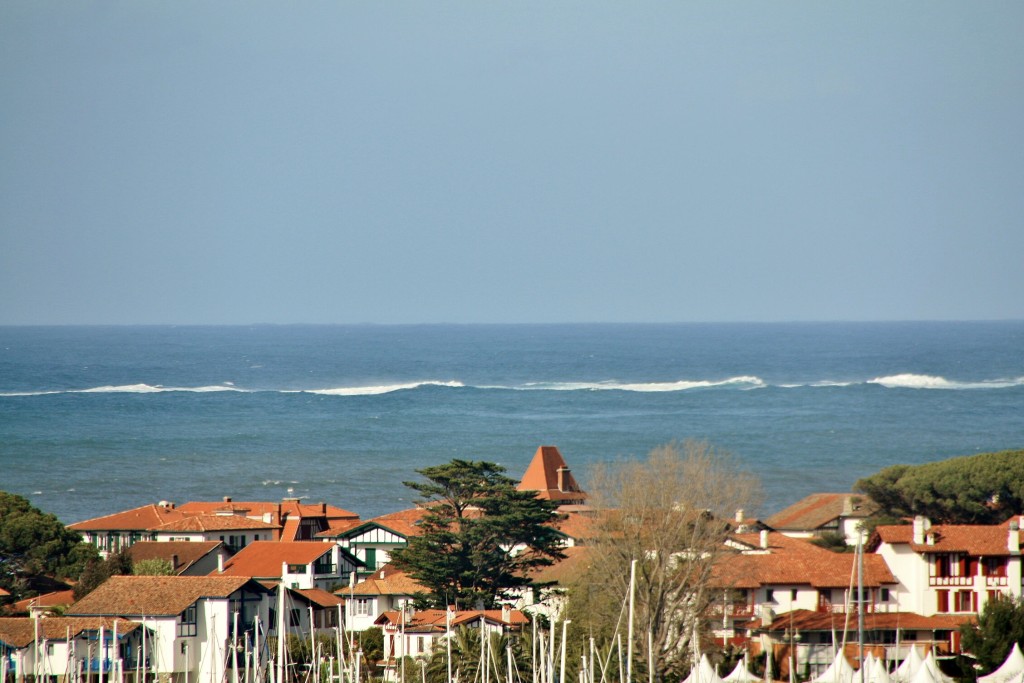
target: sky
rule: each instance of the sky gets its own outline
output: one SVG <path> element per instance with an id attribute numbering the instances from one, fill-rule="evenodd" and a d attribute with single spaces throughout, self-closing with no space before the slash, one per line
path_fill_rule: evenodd
<path id="1" fill-rule="evenodd" d="M 0 4 L 0 324 L 481 323 L 1024 319 L 1024 2 L 900 2 L 586 2 L 167 1 L 10 0 Z"/>

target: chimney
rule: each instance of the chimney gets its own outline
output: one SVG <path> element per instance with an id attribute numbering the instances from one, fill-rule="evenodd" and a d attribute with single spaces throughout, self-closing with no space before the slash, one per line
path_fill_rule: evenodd
<path id="1" fill-rule="evenodd" d="M 232 502 L 232 498 L 229 496 L 224 496 L 223 498 L 223 502 L 226 503 L 230 503 Z"/>
<path id="2" fill-rule="evenodd" d="M 769 532 L 766 530 L 760 530 L 760 547 L 763 549 L 769 549 Z"/>
<path id="3" fill-rule="evenodd" d="M 511 624 L 511 606 L 507 604 L 503 604 L 501 614 L 503 623 L 507 624 Z"/>
<path id="4" fill-rule="evenodd" d="M 222 553 L 218 553 L 217 558 L 217 567 L 218 573 L 223 573 L 224 569 L 224 557 Z"/>
<path id="5" fill-rule="evenodd" d="M 736 510 L 735 516 L 735 520 L 736 524 L 743 524 L 744 520 L 745 511 L 741 508 Z"/>
<path id="6" fill-rule="evenodd" d="M 327 513 L 327 507 L 326 503 L 321 502 L 321 515 L 322 513 L 325 517 Z"/>
<path id="7" fill-rule="evenodd" d="M 917 545 L 921 545 L 925 543 L 925 533 L 930 526 L 930 522 L 926 517 L 918 515 L 913 519 L 913 543 Z"/>
<path id="8" fill-rule="evenodd" d="M 1019 521 L 1015 520 L 1010 522 L 1008 532 L 1007 544 L 1009 552 L 1013 555 L 1020 555 L 1020 526 Z"/>
<path id="9" fill-rule="evenodd" d="M 173 554 L 171 557 L 172 570 L 176 571 L 179 565 L 179 557 L 177 554 Z"/>
<path id="10" fill-rule="evenodd" d="M 569 471 L 567 467 L 563 466 L 557 469 L 557 487 L 560 492 L 565 492 L 565 475 Z"/>

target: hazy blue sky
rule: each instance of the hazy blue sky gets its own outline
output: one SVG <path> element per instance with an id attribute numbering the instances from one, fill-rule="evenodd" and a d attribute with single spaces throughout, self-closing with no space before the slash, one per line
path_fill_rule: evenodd
<path id="1" fill-rule="evenodd" d="M 0 4 L 0 323 L 479 322 L 973 319 L 1024 318 L 1024 2 L 428 2 L 7 1 Z"/>

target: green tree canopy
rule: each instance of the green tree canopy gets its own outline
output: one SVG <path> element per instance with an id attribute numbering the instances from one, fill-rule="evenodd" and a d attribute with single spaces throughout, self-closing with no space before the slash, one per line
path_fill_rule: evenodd
<path id="1" fill-rule="evenodd" d="M 10 592 L 18 599 L 32 594 L 34 582 L 42 577 L 67 578 L 77 578 L 88 561 L 97 556 L 95 549 L 89 544 L 83 543 L 79 534 L 68 529 L 54 515 L 40 511 L 22 496 L 0 491 L 0 586 Z"/>
<path id="2" fill-rule="evenodd" d="M 420 522 L 422 534 L 410 538 L 408 546 L 392 554 L 392 562 L 429 590 L 419 597 L 422 605 L 442 608 L 450 603 L 468 609 L 480 604 L 492 608 L 517 589 L 531 585 L 530 572 L 562 558 L 559 533 L 551 526 L 556 517 L 556 503 L 538 498 L 534 492 L 516 490 L 516 481 L 504 475 L 504 468 L 494 463 L 455 459 L 449 463 L 417 470 L 426 478 L 426 482 L 404 482 L 422 496 L 417 502 L 428 510 Z"/>
<path id="3" fill-rule="evenodd" d="M 1024 449 L 960 457 L 916 466 L 893 465 L 855 483 L 855 489 L 867 494 L 881 507 L 880 515 L 898 517 L 925 515 L 937 523 L 958 524 L 999 524 L 1012 515 L 1024 512 Z"/>
<path id="4" fill-rule="evenodd" d="M 1001 595 L 988 601 L 975 623 L 968 623 L 961 626 L 962 646 L 964 650 L 974 655 L 985 672 L 991 672 L 998 668 L 1009 654 L 1014 643 L 1024 646 L 1024 599 Z"/>

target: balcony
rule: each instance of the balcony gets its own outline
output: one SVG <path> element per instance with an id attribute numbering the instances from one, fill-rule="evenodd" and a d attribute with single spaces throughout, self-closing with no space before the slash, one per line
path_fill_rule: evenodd
<path id="1" fill-rule="evenodd" d="M 975 576 L 961 576 L 941 577 L 933 576 L 929 578 L 929 585 L 933 587 L 970 587 L 974 586 Z"/>

